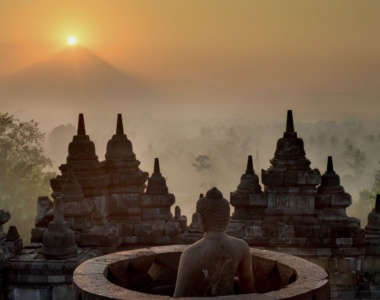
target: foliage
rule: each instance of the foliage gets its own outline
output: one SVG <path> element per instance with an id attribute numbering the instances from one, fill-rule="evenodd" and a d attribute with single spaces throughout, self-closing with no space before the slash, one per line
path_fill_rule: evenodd
<path id="1" fill-rule="evenodd" d="M 74 125 L 70 124 L 64 125 L 63 124 L 56 127 L 49 133 L 47 138 L 49 147 L 48 151 L 50 157 L 55 165 L 59 164 L 65 161 L 67 154 L 67 147 L 72 138 L 76 134 L 76 129 Z"/>
<path id="2" fill-rule="evenodd" d="M 349 166 L 350 167 L 351 167 L 356 175 L 359 176 L 362 174 L 366 166 L 367 160 L 366 154 L 358 148 L 355 148 L 350 142 L 346 142 L 344 151 L 344 155 L 349 161 L 347 162 Z"/>
<path id="3" fill-rule="evenodd" d="M 367 222 L 367 218 L 370 211 L 375 207 L 375 203 L 377 194 L 380 194 L 380 168 L 374 174 L 372 178 L 373 180 L 372 184 L 370 189 L 363 189 L 359 191 L 359 197 L 358 201 L 354 202 L 352 208 L 355 212 L 356 216 L 361 219 L 362 225 L 365 225 Z"/>
<path id="4" fill-rule="evenodd" d="M 9 211 L 12 217 L 9 223 L 17 226 L 23 238 L 29 237 L 29 231 L 33 226 L 37 203 L 37 197 L 41 195 L 47 195 L 51 194 L 49 180 L 54 175 L 43 171 L 45 168 L 51 165 L 51 160 L 44 155 L 42 145 L 44 134 L 38 129 L 38 123 L 33 120 L 24 122 L 17 119 L 12 115 L 0 113 L 0 207 Z"/>
<path id="5" fill-rule="evenodd" d="M 211 164 L 209 163 L 210 159 L 207 155 L 200 155 L 195 158 L 195 163 L 192 163 L 193 167 L 195 168 L 197 172 L 201 172 L 205 170 L 209 170 L 211 168 Z"/>

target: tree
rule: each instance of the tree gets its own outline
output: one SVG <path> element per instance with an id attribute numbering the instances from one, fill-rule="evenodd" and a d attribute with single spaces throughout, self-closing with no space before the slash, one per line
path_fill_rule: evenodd
<path id="1" fill-rule="evenodd" d="M 48 136 L 49 152 L 49 157 L 53 159 L 53 163 L 56 165 L 61 163 L 65 161 L 67 154 L 67 146 L 72 139 L 72 138 L 76 133 L 76 129 L 74 125 L 70 124 L 64 125 L 63 124 L 54 128 Z"/>
<path id="2" fill-rule="evenodd" d="M 38 123 L 33 120 L 24 122 L 17 119 L 12 115 L 0 113 L 0 207 L 8 210 L 11 214 L 11 219 L 9 223 L 17 226 L 20 232 L 21 236 L 25 239 L 29 237 L 36 213 L 37 199 L 39 195 L 47 195 L 51 194 L 49 179 L 55 176 L 53 173 L 45 172 L 44 169 L 52 164 L 50 159 L 44 155 L 42 144 L 45 135 L 39 130 Z"/>
<path id="3" fill-rule="evenodd" d="M 375 171 L 372 177 L 372 181 L 371 185 L 369 189 L 363 189 L 359 191 L 359 199 L 353 203 L 351 210 L 354 214 L 354 215 L 360 219 L 363 225 L 367 224 L 367 219 L 368 215 L 372 210 L 375 206 L 377 194 L 380 194 L 380 169 Z"/>
<path id="4" fill-rule="evenodd" d="M 211 168 L 211 164 L 209 163 L 210 159 L 207 155 L 199 155 L 199 156 L 195 158 L 195 163 L 192 163 L 193 167 L 195 168 L 197 172 L 201 172 L 205 170 L 209 170 Z"/>
<path id="5" fill-rule="evenodd" d="M 345 148 L 343 154 L 349 161 L 346 163 L 348 164 L 350 168 L 352 168 L 356 176 L 358 177 L 362 175 L 366 166 L 367 162 L 367 158 L 365 153 L 358 148 L 355 148 L 350 142 L 345 140 Z"/>

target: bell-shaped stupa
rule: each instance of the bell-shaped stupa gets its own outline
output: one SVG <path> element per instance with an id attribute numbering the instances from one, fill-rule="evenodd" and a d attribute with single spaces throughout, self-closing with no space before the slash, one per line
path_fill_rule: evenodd
<path id="1" fill-rule="evenodd" d="M 265 196 L 262 192 L 261 187 L 259 183 L 259 178 L 257 174 L 255 174 L 253 166 L 253 160 L 251 155 L 248 156 L 247 167 L 245 173 L 241 177 L 240 182 L 238 186 L 236 191 L 230 193 L 230 204 L 234 207 L 234 211 L 232 215 L 232 219 L 237 220 L 242 220 L 263 219 L 264 215 L 264 210 L 267 206 L 267 202 Z"/>

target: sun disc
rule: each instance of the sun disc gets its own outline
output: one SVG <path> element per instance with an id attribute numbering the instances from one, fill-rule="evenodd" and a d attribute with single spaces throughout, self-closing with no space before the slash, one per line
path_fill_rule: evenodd
<path id="1" fill-rule="evenodd" d="M 77 39 L 75 37 L 71 36 L 67 38 L 67 41 L 68 45 L 75 45 L 77 43 Z"/>

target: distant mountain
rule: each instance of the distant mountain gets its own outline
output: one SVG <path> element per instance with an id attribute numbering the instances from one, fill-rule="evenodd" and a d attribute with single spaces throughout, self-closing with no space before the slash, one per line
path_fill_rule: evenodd
<path id="1" fill-rule="evenodd" d="M 38 107 L 57 109 L 61 105 L 74 108 L 75 111 L 82 110 L 106 109 L 114 105 L 120 106 L 120 103 L 132 105 L 145 105 L 154 99 L 157 95 L 136 78 L 127 74 L 111 65 L 87 48 L 78 45 L 65 49 L 48 59 L 30 66 L 0 80 L 0 102 L 3 109 L 9 106 L 15 109 L 34 109 Z"/>

